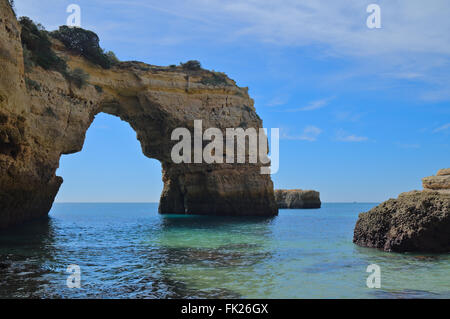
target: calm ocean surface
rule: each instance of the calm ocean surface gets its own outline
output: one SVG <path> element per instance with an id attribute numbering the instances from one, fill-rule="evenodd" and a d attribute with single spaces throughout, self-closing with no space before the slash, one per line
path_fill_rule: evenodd
<path id="1" fill-rule="evenodd" d="M 450 255 L 396 254 L 355 246 L 352 242 L 353 228 L 359 212 L 366 211 L 375 205 L 357 203 L 341 204 L 325 203 L 321 209 L 305 210 L 280 210 L 279 216 L 274 218 L 239 218 L 157 215 L 157 204 L 55 204 L 48 218 L 0 234 L 0 297 L 107 298 L 305 298 L 450 298 Z M 374 263 L 381 267 L 381 289 L 369 289 L 366 285 L 366 267 Z M 66 285 L 68 264 L 78 264 L 81 268 L 81 289 L 69 289 Z"/>

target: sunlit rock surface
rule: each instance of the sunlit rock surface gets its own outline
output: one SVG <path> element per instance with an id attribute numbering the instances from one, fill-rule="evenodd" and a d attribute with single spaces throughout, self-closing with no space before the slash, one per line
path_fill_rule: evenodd
<path id="1" fill-rule="evenodd" d="M 437 172 L 436 176 L 432 176 L 423 178 L 422 181 L 423 186 L 424 190 L 432 190 L 437 191 L 443 193 L 450 193 L 450 169 L 442 169 Z"/>
<path id="2" fill-rule="evenodd" d="M 55 175 L 61 155 L 74 153 L 82 150 L 86 132 L 97 113 L 103 112 L 117 116 L 129 123 L 136 132 L 144 154 L 161 162 L 164 187 L 161 197 L 159 211 L 165 213 L 228 215 L 263 215 L 268 216 L 278 214 L 270 175 L 260 175 L 260 164 L 174 164 L 171 159 L 171 150 L 176 141 L 171 141 L 172 130 L 179 127 L 193 128 L 194 119 L 203 119 L 203 127 L 231 128 L 242 127 L 262 128 L 262 121 L 256 113 L 253 100 L 249 97 L 247 88 L 240 88 L 229 78 L 221 85 L 204 84 L 203 79 L 213 74 L 207 70 L 187 71 L 180 67 L 160 67 L 138 62 L 123 62 L 109 69 L 104 69 L 68 52 L 61 42 L 53 39 L 53 50 L 66 60 L 70 69 L 79 68 L 89 74 L 88 84 L 80 88 L 67 81 L 60 73 L 35 67 L 25 75 L 19 25 L 6 0 L 0 0 L 0 229 L 5 227 L 47 214 L 62 182 L 62 178 Z M 39 84 L 39 89 L 26 89 L 25 77 Z"/>

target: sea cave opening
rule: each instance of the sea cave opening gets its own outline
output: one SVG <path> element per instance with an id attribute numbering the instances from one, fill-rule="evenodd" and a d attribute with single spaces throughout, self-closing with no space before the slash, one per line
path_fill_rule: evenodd
<path id="1" fill-rule="evenodd" d="M 63 177 L 64 181 L 55 199 L 55 203 L 80 203 L 85 202 L 89 203 L 100 202 L 104 203 L 159 202 L 160 195 L 163 188 L 161 164 L 158 160 L 146 157 L 143 153 L 135 132 L 128 123 L 115 116 L 104 113 L 98 113 L 87 132 L 82 151 L 61 157 L 57 175 Z"/>

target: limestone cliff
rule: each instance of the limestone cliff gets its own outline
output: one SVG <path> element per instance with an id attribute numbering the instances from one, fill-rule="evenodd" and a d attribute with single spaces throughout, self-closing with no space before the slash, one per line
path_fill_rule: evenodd
<path id="1" fill-rule="evenodd" d="M 432 182 L 433 178 L 424 178 L 424 187 L 429 187 L 421 191 L 414 191 L 400 194 L 397 199 L 391 199 L 379 205 L 368 212 L 360 214 L 354 230 L 354 243 L 362 246 L 380 248 L 386 251 L 407 252 L 433 252 L 446 253 L 450 252 L 450 192 L 446 189 L 442 189 L 445 184 L 439 178 L 436 182 Z M 447 176 L 442 174 L 450 171 L 450 169 L 439 171 L 440 176 Z"/>
<path id="2" fill-rule="evenodd" d="M 129 123 L 136 132 L 144 154 L 161 162 L 164 187 L 161 197 L 159 211 L 163 213 L 178 213 L 224 215 L 274 215 L 278 213 L 274 200 L 273 185 L 269 175 L 260 175 L 260 164 L 173 164 L 170 155 L 172 147 L 176 142 L 171 140 L 172 129 L 179 127 L 192 129 L 194 119 L 202 119 L 204 127 L 216 127 L 221 129 L 239 127 L 262 128 L 262 122 L 256 113 L 247 89 L 237 87 L 234 81 L 226 78 L 223 84 L 213 85 L 203 80 L 213 73 L 205 70 L 189 71 L 179 67 L 160 67 L 138 62 L 121 62 L 109 69 L 105 69 L 69 52 L 61 42 L 52 39 L 52 49 L 66 61 L 70 69 L 80 68 L 89 75 L 88 83 L 80 88 L 69 81 L 61 73 L 36 66 L 25 73 L 24 68 L 20 26 L 6 0 L 0 0 L 0 229 L 5 227 L 47 214 L 62 182 L 62 178 L 55 175 L 61 155 L 81 151 L 86 133 L 96 114 L 103 112 L 117 116 Z M 27 86 L 25 82 L 34 83 L 33 87 Z"/>
<path id="3" fill-rule="evenodd" d="M 293 190 L 275 190 L 275 200 L 277 204 L 278 208 L 296 209 L 317 208 L 321 207 L 320 195 L 319 191 L 295 189 Z"/>

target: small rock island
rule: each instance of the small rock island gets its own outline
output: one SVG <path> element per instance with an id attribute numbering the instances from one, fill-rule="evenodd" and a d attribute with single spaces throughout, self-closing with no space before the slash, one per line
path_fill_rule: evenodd
<path id="1" fill-rule="evenodd" d="M 439 170 L 436 176 L 426 177 L 422 179 L 424 191 L 413 191 L 400 194 L 397 199 L 389 199 L 368 212 L 360 214 L 354 230 L 353 242 L 361 246 L 379 248 L 386 251 L 405 252 L 417 252 L 446 253 L 450 252 L 450 168 Z"/>
<path id="2" fill-rule="evenodd" d="M 285 209 L 300 209 L 319 208 L 321 207 L 320 194 L 319 192 L 312 190 L 291 189 L 293 190 L 275 190 L 275 200 L 277 204 L 278 208 Z"/>

